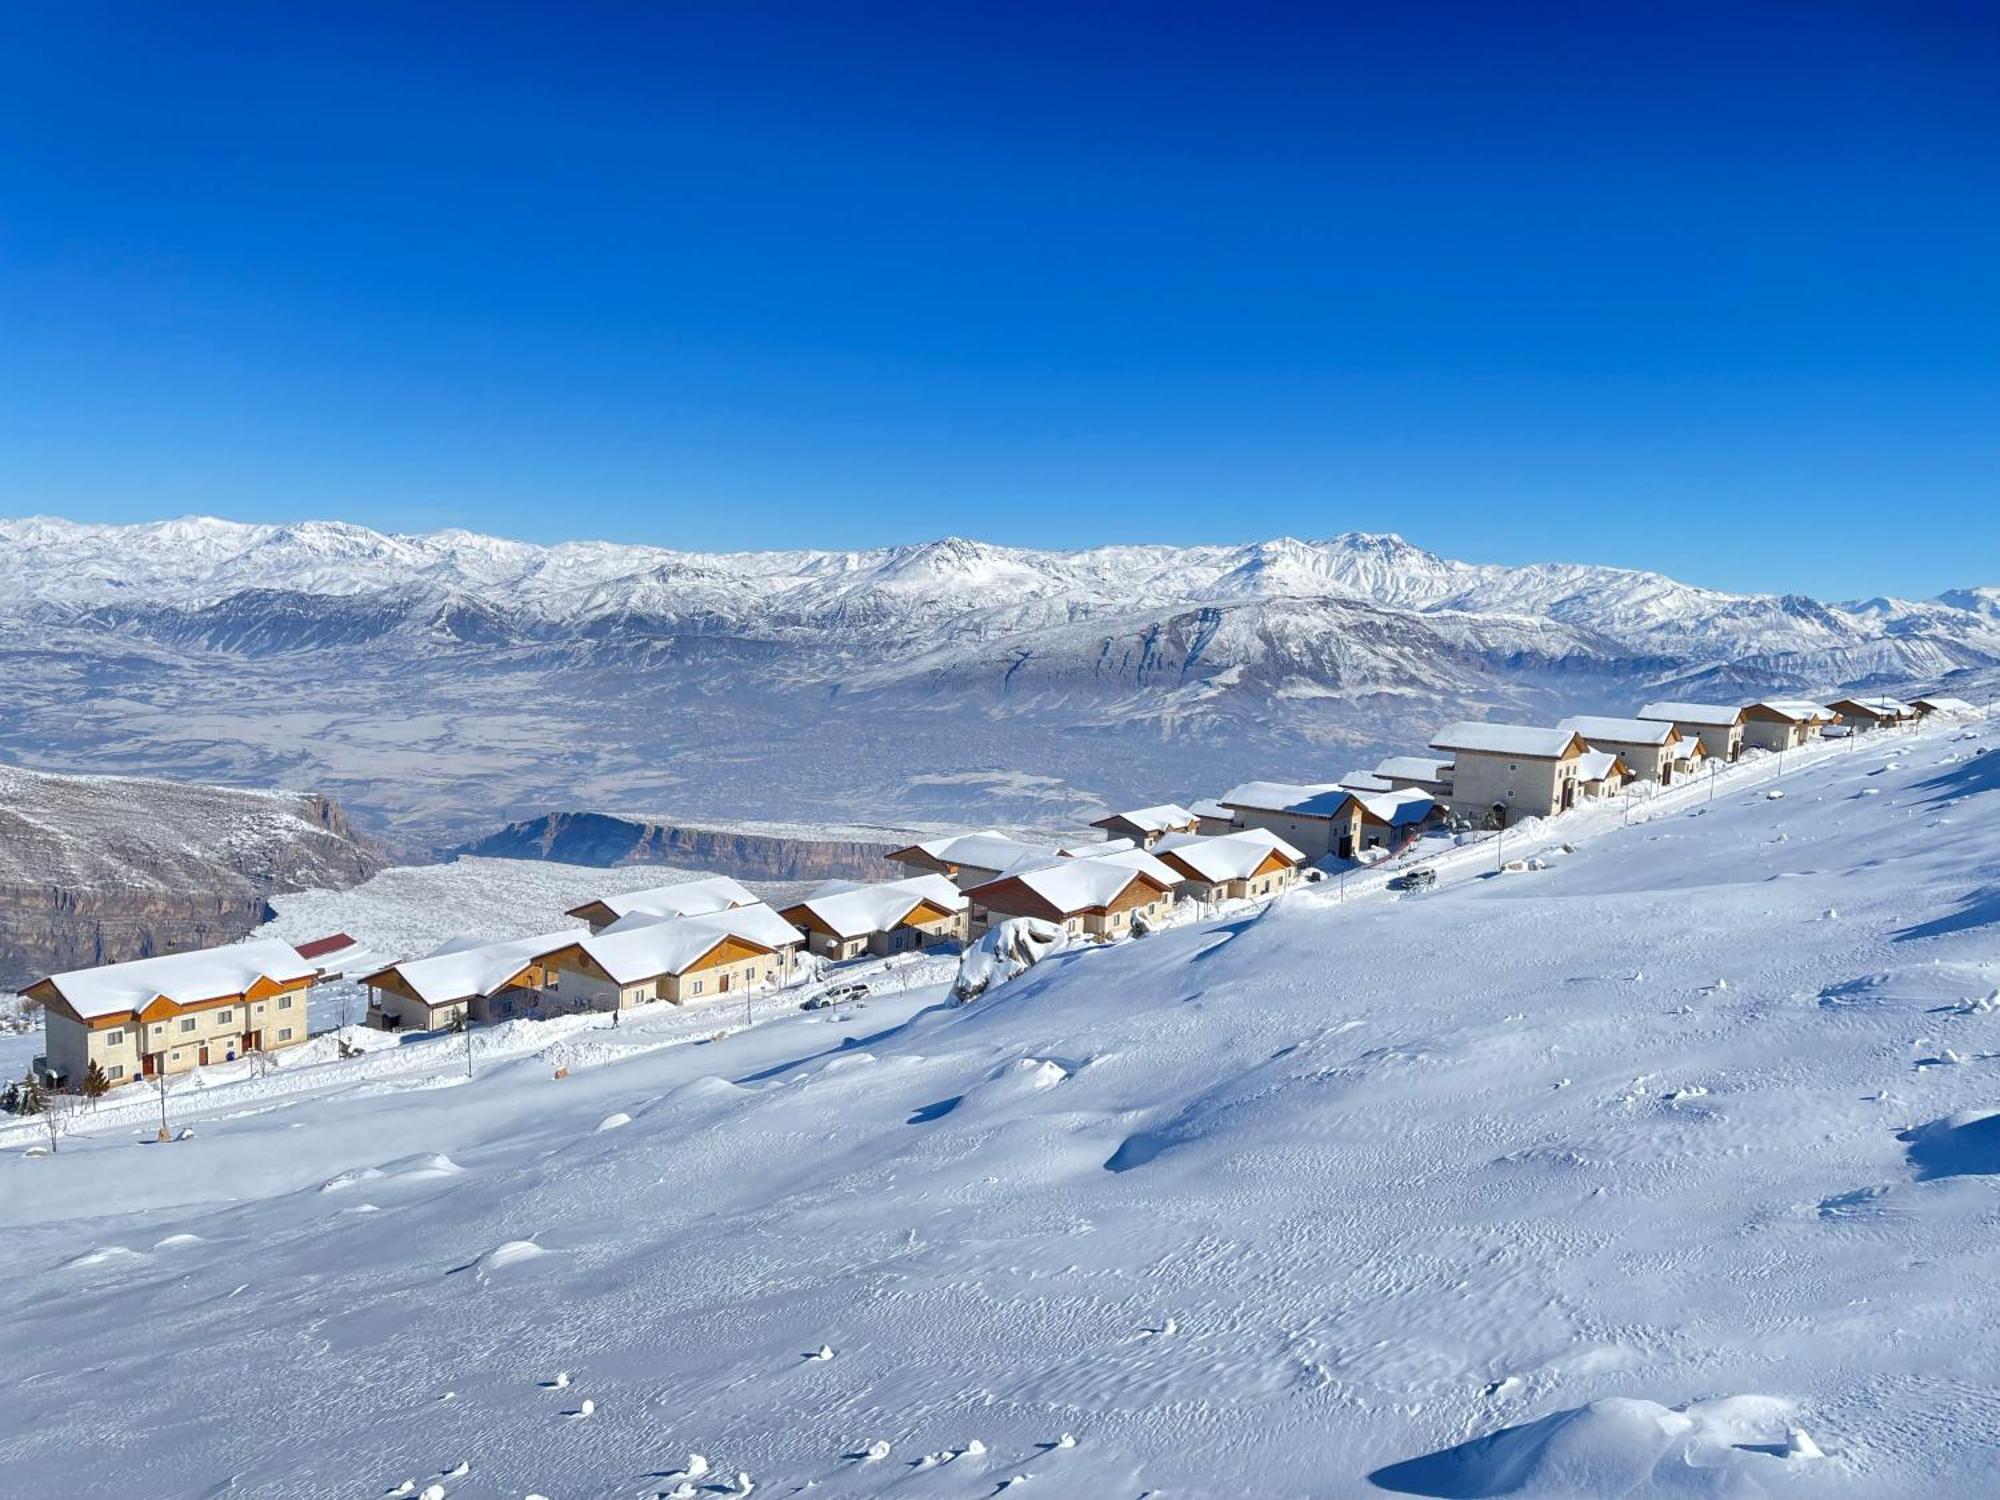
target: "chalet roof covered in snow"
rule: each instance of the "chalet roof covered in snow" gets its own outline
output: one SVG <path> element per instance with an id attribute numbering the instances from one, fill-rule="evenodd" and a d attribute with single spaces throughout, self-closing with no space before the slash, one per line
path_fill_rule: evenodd
<path id="1" fill-rule="evenodd" d="M 428 1005 L 448 1004 L 494 994 L 548 954 L 577 940 L 583 933 L 573 928 L 525 938 L 488 942 L 454 937 L 422 958 L 401 961 L 364 978 L 365 984 L 392 974 Z"/>
<path id="2" fill-rule="evenodd" d="M 1394 789 L 1392 782 L 1378 772 L 1358 769 L 1348 772 L 1340 778 L 1339 785 L 1350 790 L 1361 792 L 1388 792 Z"/>
<path id="3" fill-rule="evenodd" d="M 684 917 L 666 918 L 613 933 L 607 932 L 592 936 L 570 934 L 565 946 L 576 945 L 618 983 L 623 984 L 683 972 L 731 937 L 770 952 L 803 941 L 803 935 L 768 905 L 758 904 Z"/>
<path id="4" fill-rule="evenodd" d="M 1250 878 L 1274 853 L 1291 866 L 1305 862 L 1304 854 L 1279 836 L 1261 828 L 1221 835 L 1177 834 L 1162 838 L 1155 851 L 1190 869 L 1199 879 L 1212 884 L 1230 880 Z"/>
<path id="5" fill-rule="evenodd" d="M 1885 696 L 1839 698 L 1831 706 L 1837 708 L 1851 705 L 1879 717 L 1899 718 L 1909 716 L 1913 711 L 1910 704 Z"/>
<path id="6" fill-rule="evenodd" d="M 727 876 L 713 876 L 700 879 L 601 897 L 571 910 L 566 915 L 583 917 L 599 906 L 620 918 L 636 912 L 665 917 L 698 915 L 757 903 L 759 898 L 736 880 Z"/>
<path id="7" fill-rule="evenodd" d="M 1017 869 L 984 886 L 975 888 L 974 896 L 1010 883 L 1022 886 L 1067 916 L 1104 907 L 1124 892 L 1136 878 L 1145 877 L 1164 890 L 1172 891 L 1186 878 L 1150 853 L 1135 850 L 1099 858 L 1055 860 L 1034 868 Z"/>
<path id="8" fill-rule="evenodd" d="M 262 978 L 284 985 L 317 977 L 317 967 L 289 944 L 275 939 L 257 939 L 218 947 L 163 955 L 54 974 L 31 989 L 46 985 L 83 1020 L 137 1011 L 161 997 L 182 1006 L 243 994 Z"/>
<path id="9" fill-rule="evenodd" d="M 1580 757 L 1577 763 L 1579 776 L 1586 781 L 1600 781 L 1610 775 L 1614 769 L 1626 769 L 1615 751 L 1591 750 Z"/>
<path id="10" fill-rule="evenodd" d="M 1350 789 L 1337 783 L 1306 784 L 1254 781 L 1238 785 L 1219 799 L 1226 807 L 1278 813 L 1310 818 L 1331 818 L 1337 814 L 1350 794 Z"/>
<path id="11" fill-rule="evenodd" d="M 1385 779 L 1396 778 L 1427 781 L 1442 781 L 1450 775 L 1454 762 L 1448 758 L 1403 755 L 1388 757 L 1374 769 L 1377 776 Z"/>
<path id="12" fill-rule="evenodd" d="M 1642 720 L 1693 724 L 1721 728 L 1733 727 L 1743 717 L 1743 709 L 1737 706 L 1665 701 L 1645 704 L 1636 716 Z"/>
<path id="13" fill-rule="evenodd" d="M 1458 721 L 1436 732 L 1430 742 L 1432 749 L 1516 756 L 1526 758 L 1559 759 L 1576 746 L 1580 736 L 1572 729 L 1503 724 L 1481 721 Z"/>
<path id="14" fill-rule="evenodd" d="M 873 883 L 842 881 L 828 882 L 805 899 L 786 908 L 787 916 L 805 910 L 839 938 L 856 938 L 893 929 L 925 903 L 949 914 L 964 911 L 968 904 L 966 896 L 942 875 L 926 873 L 899 880 Z"/>
<path id="15" fill-rule="evenodd" d="M 1032 855 L 1051 854 L 1053 850 L 1016 839 L 998 830 L 989 829 L 920 842 L 896 853 L 905 855 L 915 850 L 942 864 L 980 869 L 1004 869 Z"/>
<path id="16" fill-rule="evenodd" d="M 1093 822 L 1092 827 L 1105 827 L 1115 824 L 1122 824 L 1149 833 L 1163 833 L 1185 828 L 1196 820 L 1196 813 L 1185 807 L 1171 802 L 1112 814 Z"/>
<path id="17" fill-rule="evenodd" d="M 1827 707 L 1814 701 L 1788 699 L 1784 700 L 1762 700 L 1750 707 L 1764 709 L 1792 721 L 1804 723 L 1829 722 L 1836 716 Z"/>
<path id="18" fill-rule="evenodd" d="M 1355 798 L 1370 819 L 1394 827 L 1407 827 L 1421 822 L 1430 815 L 1436 804 L 1433 798 L 1420 790 L 1414 788 L 1374 793 L 1356 793 Z"/>
<path id="19" fill-rule="evenodd" d="M 1560 720 L 1558 728 L 1578 733 L 1594 745 L 1600 741 L 1646 745 L 1665 745 L 1678 738 L 1678 732 L 1672 723 L 1646 719 L 1605 716 L 1576 716 Z"/>
<path id="20" fill-rule="evenodd" d="M 1202 799 L 1190 804 L 1190 810 L 1199 818 L 1222 820 L 1228 820 L 1231 816 L 1230 810 L 1218 799 Z"/>
<path id="21" fill-rule="evenodd" d="M 1912 706 L 1930 711 L 1960 716 L 1979 716 L 1982 712 L 1977 706 L 1961 698 L 1946 696 L 1927 696 L 1912 700 Z"/>

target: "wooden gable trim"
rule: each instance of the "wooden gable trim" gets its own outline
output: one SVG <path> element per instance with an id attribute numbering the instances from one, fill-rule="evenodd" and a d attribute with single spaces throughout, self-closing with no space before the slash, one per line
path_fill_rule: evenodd
<path id="1" fill-rule="evenodd" d="M 800 903 L 780 911 L 781 918 L 795 926 L 826 936 L 845 940 L 845 935 L 835 932 L 812 908 L 809 903 Z"/>
<path id="2" fill-rule="evenodd" d="M 617 919 L 618 915 L 601 898 L 589 901 L 569 910 L 564 914 L 593 925 L 607 925 Z"/>
<path id="3" fill-rule="evenodd" d="M 1134 876 L 1121 891 L 1103 906 L 1094 910 L 1107 914 L 1151 904 L 1167 893 L 1167 889 L 1151 877 L 1136 871 Z"/>
<path id="4" fill-rule="evenodd" d="M 1076 913 L 1065 912 L 1014 876 L 978 887 L 967 893 L 970 900 L 989 909 L 1011 916 L 1031 916 L 1059 922 Z"/>
<path id="5" fill-rule="evenodd" d="M 730 934 L 722 938 L 701 957 L 685 966 L 681 973 L 686 974 L 725 966 L 758 956 L 771 954 L 776 950 Z"/>
<path id="6" fill-rule="evenodd" d="M 544 968 L 568 969 L 587 974 L 610 983 L 619 983 L 579 944 L 570 944 L 543 956 L 540 962 Z"/>
<path id="7" fill-rule="evenodd" d="M 894 925 L 914 927 L 927 923 L 952 919 L 957 913 L 945 910 L 926 900 L 919 900 L 915 907 Z"/>
<path id="8" fill-rule="evenodd" d="M 1295 863 L 1280 852 L 1272 849 L 1265 858 L 1251 873 L 1248 878 L 1255 879 L 1270 873 L 1281 873 L 1292 868 Z"/>

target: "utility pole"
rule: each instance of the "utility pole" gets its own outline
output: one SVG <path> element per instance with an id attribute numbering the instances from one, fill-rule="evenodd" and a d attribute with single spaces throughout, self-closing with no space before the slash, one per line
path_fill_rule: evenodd
<path id="1" fill-rule="evenodd" d="M 1717 763 L 1712 757 L 1709 762 L 1710 768 L 1710 780 L 1708 801 L 1711 805 L 1714 799 L 1717 771 Z"/>
<path id="2" fill-rule="evenodd" d="M 167 1079 L 164 1069 L 156 1074 L 156 1081 L 160 1110 L 160 1123 L 157 1139 L 163 1143 L 171 1140 L 167 1118 Z"/>

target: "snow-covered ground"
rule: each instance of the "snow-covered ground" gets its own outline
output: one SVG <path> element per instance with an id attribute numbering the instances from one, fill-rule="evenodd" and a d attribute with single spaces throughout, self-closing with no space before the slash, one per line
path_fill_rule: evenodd
<path id="1" fill-rule="evenodd" d="M 1576 844 L 1526 872 L 1494 875 L 1488 846 L 1445 854 L 1438 891 L 1398 899 L 1371 874 L 1297 891 L 1278 905 L 1054 958 L 966 1008 L 943 1004 L 941 983 L 876 996 L 862 1011 L 798 1014 L 776 996 L 755 1028 L 702 1011 L 485 1032 L 475 1078 L 395 1055 L 316 1063 L 188 1102 L 193 1138 L 157 1146 L 143 1122 L 101 1116 L 51 1158 L 0 1152 L 0 1333 L 12 1398 L 0 1406 L 0 1474 L 60 1495 L 267 1495 L 628 1496 L 724 1494 L 746 1470 L 762 1494 L 957 1496 L 1742 1495 L 1940 1496 L 1985 1493 L 2000 1463 L 1996 1212 L 2000 1087 L 2000 755 L 1943 728 L 1734 774 L 1652 803 L 1629 828 L 1614 807 L 1511 838 L 1510 857 Z"/>

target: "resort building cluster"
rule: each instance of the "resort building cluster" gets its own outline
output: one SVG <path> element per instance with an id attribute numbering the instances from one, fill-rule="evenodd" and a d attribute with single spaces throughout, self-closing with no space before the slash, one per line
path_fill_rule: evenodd
<path id="1" fill-rule="evenodd" d="M 1439 829 L 1504 829 L 1528 818 L 1548 818 L 1646 782 L 1664 787 L 1752 750 L 1784 754 L 1822 738 L 1891 729 L 1934 713 L 1967 718 L 1981 711 L 1958 699 L 1839 699 L 1831 703 L 1779 699 L 1740 706 L 1655 701 L 1628 718 L 1588 715 L 1539 726 L 1462 720 L 1439 729 L 1423 754 L 1396 755 L 1331 783 L 1246 782 L 1211 800 L 1135 808 L 1096 821 L 1102 839 L 1050 845 L 987 830 L 931 839 L 887 853 L 907 873 L 890 881 L 835 881 L 776 909 L 727 875 L 595 898 L 564 913 L 570 923 L 527 938 L 452 940 L 428 953 L 386 963 L 342 933 L 300 947 L 268 938 L 81 969 L 40 979 L 24 993 L 46 1010 L 45 1076 L 58 1088 L 101 1090 L 306 1042 L 308 993 L 316 985 L 345 977 L 369 991 L 368 1025 L 414 1033 L 562 1014 L 733 1000 L 781 988 L 833 965 L 969 944 L 1007 918 L 1039 918 L 1078 940 L 1118 940 L 1161 924 L 1180 902 L 1269 901 L 1333 862 L 1375 863 Z"/>

